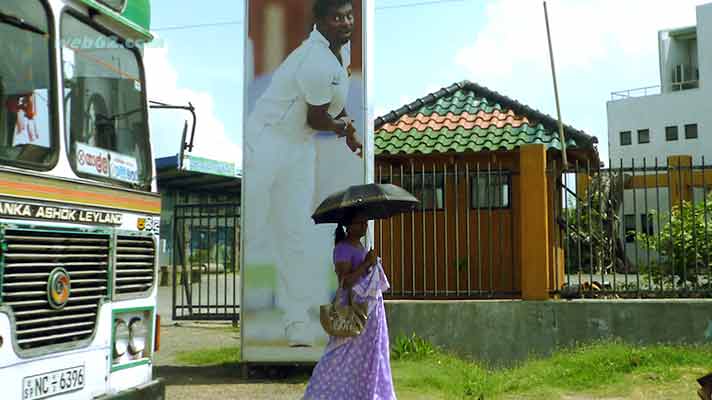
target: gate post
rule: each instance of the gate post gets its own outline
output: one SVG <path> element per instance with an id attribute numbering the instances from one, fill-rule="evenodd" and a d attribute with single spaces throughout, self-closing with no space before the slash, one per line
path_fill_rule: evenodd
<path id="1" fill-rule="evenodd" d="M 549 300 L 550 231 L 550 217 L 553 211 L 549 209 L 548 192 L 549 185 L 546 173 L 547 164 L 546 147 L 541 144 L 529 144 L 521 146 L 519 152 L 520 186 L 518 195 L 521 209 L 521 220 L 519 226 L 519 240 L 522 268 L 521 281 L 522 295 L 523 300 Z"/>
<path id="2" fill-rule="evenodd" d="M 668 157 L 667 160 L 670 175 L 669 186 L 670 209 L 676 205 L 681 205 L 683 201 L 692 201 L 693 196 L 692 185 L 692 157 L 689 155 L 674 155 Z"/>

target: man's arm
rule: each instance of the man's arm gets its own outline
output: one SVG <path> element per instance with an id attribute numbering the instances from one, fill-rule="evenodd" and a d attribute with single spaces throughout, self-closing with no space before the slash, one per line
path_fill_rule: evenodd
<path id="1" fill-rule="evenodd" d="M 309 126 L 316 130 L 333 132 L 339 137 L 346 137 L 346 143 L 350 150 L 355 153 L 362 158 L 363 147 L 356 134 L 356 130 L 349 118 L 345 116 L 347 112 L 343 111 L 338 115 L 342 118 L 333 119 L 328 112 L 329 103 L 321 106 L 308 105 L 307 122 Z"/>
<path id="2" fill-rule="evenodd" d="M 347 129 L 348 125 L 347 121 L 341 118 L 341 114 L 346 114 L 343 110 L 339 117 L 335 119 L 331 117 L 329 113 L 328 114 L 329 103 L 320 106 L 308 105 L 307 122 L 311 128 L 321 131 L 330 131 L 341 137 L 347 135 Z"/>

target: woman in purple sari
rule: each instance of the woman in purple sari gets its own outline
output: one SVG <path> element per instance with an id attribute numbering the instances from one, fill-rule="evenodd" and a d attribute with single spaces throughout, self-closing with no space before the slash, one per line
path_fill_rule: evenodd
<path id="1" fill-rule="evenodd" d="M 396 400 L 392 380 L 389 355 L 389 339 L 382 293 L 390 288 L 380 262 L 373 251 L 366 251 L 360 240 L 367 232 L 367 218 L 357 215 L 339 225 L 336 230 L 335 248 L 333 254 L 336 274 L 345 287 L 353 289 L 354 301 L 368 303 L 368 317 L 365 329 L 360 335 L 353 337 L 330 337 L 324 354 L 316 366 L 307 387 L 303 400 Z M 341 304 L 346 304 L 347 291 L 339 291 Z"/>

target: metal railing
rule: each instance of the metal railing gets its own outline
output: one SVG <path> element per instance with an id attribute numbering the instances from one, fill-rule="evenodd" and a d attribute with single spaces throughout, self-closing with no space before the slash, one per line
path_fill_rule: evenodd
<path id="1" fill-rule="evenodd" d="M 234 203 L 211 203 L 207 204 L 179 204 L 174 207 L 173 228 L 173 251 L 172 290 L 173 320 L 226 320 L 236 322 L 239 318 L 238 286 L 239 260 L 238 250 L 239 234 L 240 206 Z"/>
<path id="2" fill-rule="evenodd" d="M 650 86 L 638 88 L 629 89 L 620 91 L 612 92 L 611 95 L 611 101 L 619 100 L 636 97 L 641 97 L 651 95 L 656 95 L 661 94 L 661 88 L 660 84 L 655 86 Z"/>
<path id="3" fill-rule="evenodd" d="M 379 164 L 376 168 L 376 181 L 383 183 L 394 183 L 408 190 L 421 200 L 420 209 L 375 223 L 375 246 L 384 263 L 384 268 L 391 282 L 391 289 L 386 296 L 390 298 L 420 299 L 455 298 L 511 298 L 520 296 L 520 271 L 515 249 L 517 236 L 516 205 L 512 200 L 513 181 L 518 179 L 518 173 L 504 164 L 482 163 L 459 161 L 453 164 L 440 162 L 393 164 Z"/>
<path id="4" fill-rule="evenodd" d="M 555 209 L 558 228 L 556 239 L 565 252 L 564 283 L 556 293 L 566 298 L 581 297 L 622 297 L 643 298 L 708 297 L 712 295 L 712 196 L 712 166 L 706 164 L 704 157 L 693 160 L 673 157 L 669 160 L 625 160 L 618 160 L 605 169 L 595 169 L 589 164 L 576 164 L 573 170 L 559 176 L 557 184 L 561 191 L 562 206 Z"/>

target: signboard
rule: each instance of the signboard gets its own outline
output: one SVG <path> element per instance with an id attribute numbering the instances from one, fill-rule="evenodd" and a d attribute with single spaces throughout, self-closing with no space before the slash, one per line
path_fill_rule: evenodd
<path id="1" fill-rule="evenodd" d="M 185 170 L 190 171 L 232 177 L 237 176 L 235 164 L 230 162 L 214 160 L 190 155 L 186 155 L 183 164 Z"/>
<path id="2" fill-rule="evenodd" d="M 336 15 L 334 9 L 345 5 L 321 7 L 328 13 L 320 19 L 313 15 L 314 1 L 287 1 L 249 0 L 247 14 L 245 103 L 242 226 L 241 319 L 242 360 L 249 362 L 314 362 L 321 357 L 328 338 L 319 323 L 319 305 L 330 302 L 337 285 L 332 258 L 335 225 L 315 225 L 310 217 L 318 204 L 330 194 L 366 181 L 366 171 L 372 167 L 372 159 L 360 157 L 359 151 L 329 129 L 316 129 L 317 122 L 307 120 L 308 111 L 321 106 L 332 120 L 347 116 L 354 120 L 355 136 L 362 143 L 368 141 L 372 131 L 366 95 L 364 59 L 365 17 L 373 6 L 373 1 L 355 0 Z M 328 21 L 340 25 L 334 29 L 324 24 Z"/>
<path id="3" fill-rule="evenodd" d="M 16 202 L 0 201 L 0 216 L 4 217 L 34 219 L 50 220 L 63 222 L 93 224 L 116 225 L 120 225 L 124 222 L 122 214 L 109 212 L 85 210 L 65 207 L 49 206 L 45 206 Z"/>
<path id="4" fill-rule="evenodd" d="M 110 152 L 110 177 L 117 180 L 132 183 L 139 183 L 138 172 L 138 167 L 136 158 L 113 152 Z"/>
<path id="5" fill-rule="evenodd" d="M 76 148 L 77 168 L 79 172 L 98 176 L 109 177 L 110 175 L 109 160 L 109 151 L 91 146 L 81 143 L 76 143 Z"/>
<path id="6" fill-rule="evenodd" d="M 139 183 L 137 160 L 133 157 L 77 142 L 76 146 L 77 170 L 83 173 L 110 178 L 131 183 Z"/>

